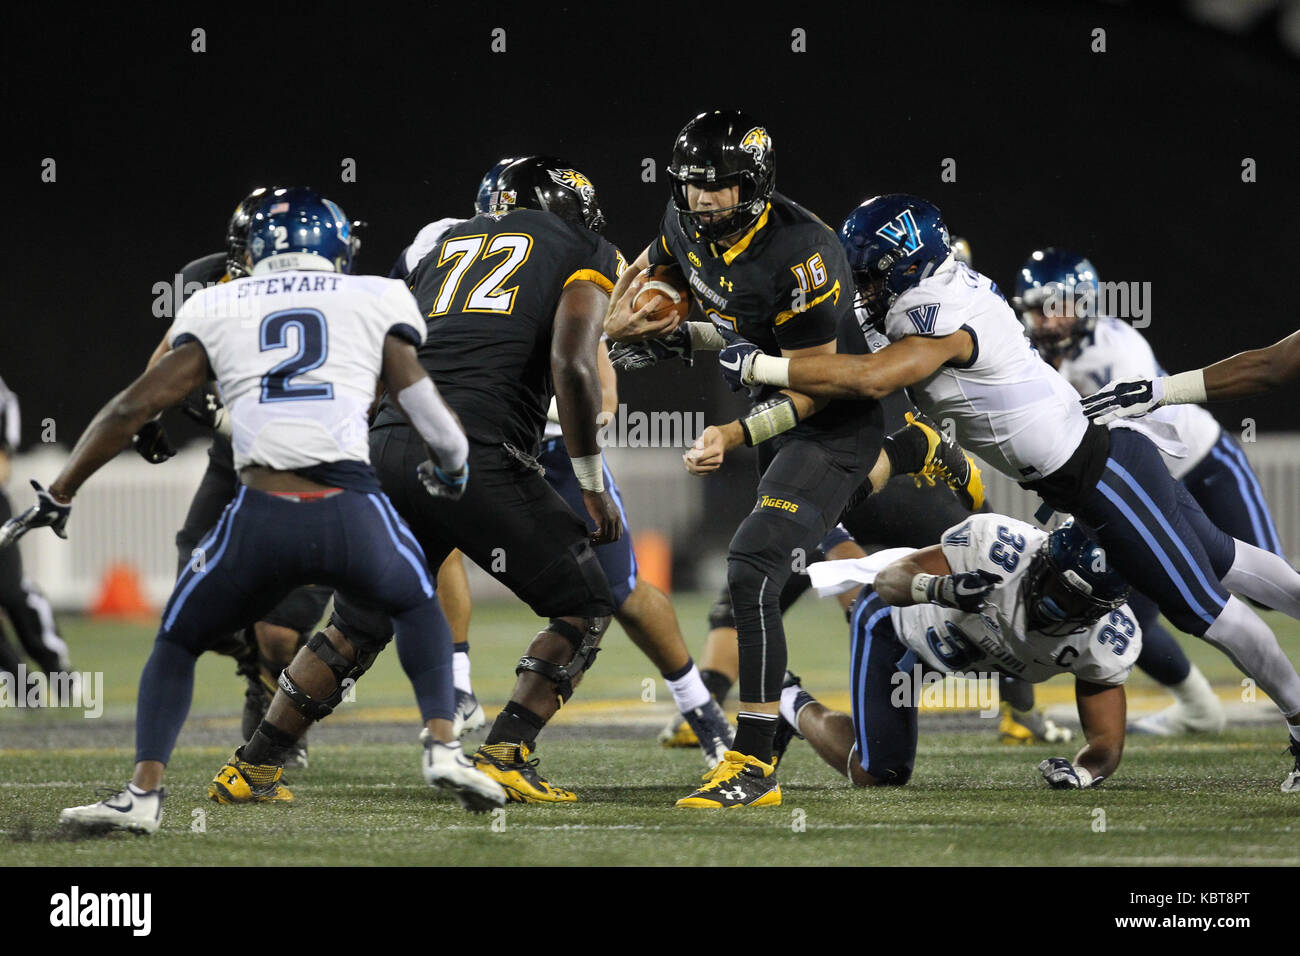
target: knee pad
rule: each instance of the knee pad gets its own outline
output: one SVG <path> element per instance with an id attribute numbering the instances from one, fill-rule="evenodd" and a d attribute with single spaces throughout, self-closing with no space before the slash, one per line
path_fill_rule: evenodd
<path id="1" fill-rule="evenodd" d="M 709 610 L 707 619 L 710 630 L 721 628 L 735 628 L 734 616 L 729 587 L 724 584 L 718 598 Z"/>
<path id="2" fill-rule="evenodd" d="M 277 683 L 300 713 L 311 720 L 316 721 L 328 716 L 341 701 L 348 689 L 366 672 L 376 659 L 378 651 L 372 648 L 356 647 L 356 660 L 350 661 L 337 651 L 322 631 L 317 633 L 306 643 L 306 648 L 327 666 L 337 681 L 336 689 L 325 698 L 313 698 L 301 689 L 292 678 L 287 667 L 281 671 Z"/>
<path id="3" fill-rule="evenodd" d="M 546 630 L 564 637 L 573 647 L 574 653 L 568 664 L 562 665 L 527 655 L 521 657 L 516 667 L 516 676 L 529 670 L 555 683 L 561 706 L 569 700 L 573 693 L 573 679 L 592 666 L 599 650 L 599 642 L 608 624 L 609 618 L 586 618 L 584 630 L 580 630 L 560 619 L 551 619 Z"/>

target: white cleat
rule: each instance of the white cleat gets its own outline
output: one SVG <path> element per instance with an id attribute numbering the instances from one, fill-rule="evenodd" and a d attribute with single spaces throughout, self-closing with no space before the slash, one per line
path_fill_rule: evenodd
<path id="1" fill-rule="evenodd" d="M 450 792 L 467 811 L 481 813 L 505 805 L 506 791 L 495 781 L 477 769 L 457 744 L 443 743 L 433 739 L 426 727 L 419 735 L 424 749 L 422 763 L 424 778 L 428 784 Z"/>
<path id="2" fill-rule="evenodd" d="M 486 722 L 486 713 L 472 692 L 468 692 L 456 689 L 456 703 L 453 718 L 453 733 L 458 740 L 467 734 L 484 726 Z"/>
<path id="3" fill-rule="evenodd" d="M 153 834 L 159 827 L 162 814 L 162 804 L 166 794 L 166 788 L 150 791 L 140 791 L 131 783 L 126 788 L 97 803 L 63 809 L 60 813 L 59 822 L 63 825 L 104 832 L 124 830 L 141 834 Z"/>
<path id="4" fill-rule="evenodd" d="M 1161 711 L 1135 721 L 1131 727 L 1134 732 L 1165 736 L 1193 733 L 1217 734 L 1225 730 L 1226 718 L 1221 703 L 1203 674 L 1194 665 L 1187 678 L 1180 683 L 1167 688 L 1176 699 L 1176 703 Z"/>

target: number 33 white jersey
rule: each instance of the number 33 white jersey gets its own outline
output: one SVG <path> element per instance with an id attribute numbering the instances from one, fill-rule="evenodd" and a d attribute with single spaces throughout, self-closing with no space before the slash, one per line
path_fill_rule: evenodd
<path id="1" fill-rule="evenodd" d="M 338 461 L 369 462 L 368 415 L 382 367 L 384 342 L 390 332 L 419 348 L 427 334 L 427 326 L 408 288 L 399 280 L 322 271 L 295 269 L 261 272 L 199 291 L 182 306 L 166 338 L 172 349 L 196 340 L 204 349 L 231 421 L 235 467 L 260 465 L 279 470 L 295 470 Z"/>
<path id="2" fill-rule="evenodd" d="M 1028 631 L 1020 593 L 1023 576 L 1048 533 L 1021 521 L 995 514 L 976 515 L 945 532 L 940 545 L 953 573 L 980 569 L 1000 575 L 1003 580 L 989 595 L 990 605 L 975 614 L 928 603 L 892 608 L 894 627 L 901 640 L 930 666 L 945 672 L 998 671 L 1036 683 L 1066 671 L 1086 681 L 1110 686 L 1125 682 L 1141 649 L 1141 631 L 1128 604 L 1103 617 L 1087 630 L 1062 636 L 1049 636 Z"/>

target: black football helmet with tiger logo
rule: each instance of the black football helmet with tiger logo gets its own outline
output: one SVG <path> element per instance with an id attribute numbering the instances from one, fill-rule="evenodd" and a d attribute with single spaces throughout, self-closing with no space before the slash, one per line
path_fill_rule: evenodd
<path id="1" fill-rule="evenodd" d="M 675 143 L 669 173 L 672 180 L 673 200 L 684 232 L 696 233 L 706 240 L 715 241 L 749 229 L 763 213 L 774 190 L 775 174 L 773 142 L 766 128 L 755 118 L 740 110 L 702 112 L 689 122 L 679 134 Z M 687 186 L 710 190 L 739 185 L 739 198 L 733 206 L 692 212 L 687 197 Z"/>

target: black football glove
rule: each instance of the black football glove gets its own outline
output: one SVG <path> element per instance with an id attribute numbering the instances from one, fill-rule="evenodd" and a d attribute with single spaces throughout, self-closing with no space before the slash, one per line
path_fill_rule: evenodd
<path id="1" fill-rule="evenodd" d="M 926 592 L 928 601 L 968 612 L 978 612 L 987 602 L 987 595 L 1003 580 L 1000 575 L 979 569 L 972 571 L 954 573 L 950 575 L 932 577 L 926 584 Z"/>
<path id="2" fill-rule="evenodd" d="M 65 528 L 71 512 L 71 505 L 58 503 L 49 492 L 33 479 L 31 483 L 37 494 L 37 503 L 17 517 L 12 518 L 0 526 L 0 550 L 4 549 L 15 542 L 33 528 L 49 527 L 61 538 L 67 539 Z"/>
<path id="3" fill-rule="evenodd" d="M 426 460 L 417 467 L 417 475 L 427 493 L 434 497 L 456 500 L 462 497 L 467 486 L 469 471 L 468 462 L 464 463 L 459 470 L 449 472 L 445 471 L 431 461 Z"/>
<path id="4" fill-rule="evenodd" d="M 159 464 L 175 456 L 176 450 L 171 446 L 161 422 L 155 419 L 148 422 L 134 435 L 132 441 L 134 449 L 148 462 L 152 464 Z"/>
<path id="5" fill-rule="evenodd" d="M 228 414 L 215 391 L 205 389 L 200 393 L 193 393 L 185 399 L 179 408 L 183 413 L 202 426 L 215 430 L 221 430 L 221 426 Z"/>
<path id="6" fill-rule="evenodd" d="M 631 371 L 651 366 L 663 361 L 679 358 L 688 365 L 693 365 L 692 342 L 687 324 L 683 323 L 676 329 L 664 336 L 642 342 L 613 343 L 608 353 L 613 367 L 619 371 Z"/>

